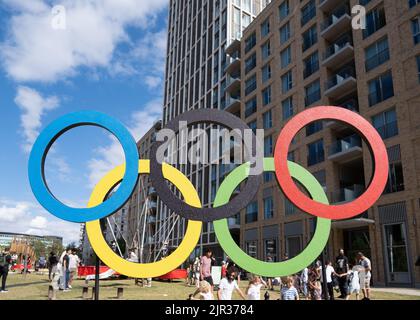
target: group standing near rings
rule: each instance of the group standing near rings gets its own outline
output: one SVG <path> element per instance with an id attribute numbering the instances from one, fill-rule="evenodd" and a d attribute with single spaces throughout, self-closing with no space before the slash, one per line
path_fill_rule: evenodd
<path id="1" fill-rule="evenodd" d="M 265 278 L 251 274 L 249 283 L 244 293 L 239 286 L 238 269 L 232 261 L 222 263 L 222 278 L 216 292 L 214 288 L 211 267 L 215 262 L 211 250 L 207 250 L 201 259 L 197 258 L 190 266 L 189 270 L 194 270 L 190 275 L 194 280 L 186 282 L 190 286 L 193 282 L 197 288 L 195 292 L 189 296 L 189 300 L 216 300 L 232 300 L 232 295 L 235 291 L 243 300 L 262 300 L 261 290 L 265 288 L 264 300 L 270 300 L 269 290 L 273 291 L 278 285 L 281 300 L 333 300 L 337 299 L 350 300 L 354 294 L 355 300 L 360 300 L 361 292 L 363 296 L 362 300 L 370 300 L 371 266 L 370 260 L 360 251 L 355 258 L 354 265 L 350 263 L 343 249 L 340 249 L 334 263 L 329 260 L 324 267 L 319 259 L 299 273 L 287 277 Z M 323 292 L 323 276 L 322 267 L 326 268 L 327 291 Z M 289 259 L 286 254 L 285 259 Z"/>

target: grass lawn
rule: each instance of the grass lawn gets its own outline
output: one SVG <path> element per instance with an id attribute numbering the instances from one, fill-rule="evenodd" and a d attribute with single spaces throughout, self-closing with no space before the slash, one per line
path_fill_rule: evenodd
<path id="1" fill-rule="evenodd" d="M 184 282 L 180 281 L 170 283 L 154 281 L 152 288 L 146 288 L 135 286 L 134 280 L 107 280 L 101 281 L 100 292 L 100 300 L 115 300 L 117 295 L 117 288 L 121 287 L 124 288 L 124 299 L 129 300 L 186 300 L 190 294 L 194 292 L 195 288 L 186 286 Z M 23 275 L 17 274 L 9 273 L 8 282 L 8 293 L 0 294 L 0 300 L 44 300 L 48 299 L 48 293 L 49 283 L 47 275 L 28 274 L 25 280 Z M 75 280 L 73 284 L 73 289 L 68 292 L 57 292 L 57 300 L 82 300 L 82 289 L 85 285 L 84 280 Z M 376 291 L 372 293 L 372 299 L 381 300 L 420 300 L 420 297 L 395 294 Z M 274 291 L 269 291 L 271 300 L 275 300 L 279 298 L 278 290 Z M 91 298 L 94 283 L 93 281 L 89 283 L 89 295 Z M 241 284 L 241 288 L 245 290 L 247 284 L 244 280 Z M 234 298 L 239 299 L 240 297 L 235 293 Z M 266 291 L 262 291 L 263 296 Z"/>

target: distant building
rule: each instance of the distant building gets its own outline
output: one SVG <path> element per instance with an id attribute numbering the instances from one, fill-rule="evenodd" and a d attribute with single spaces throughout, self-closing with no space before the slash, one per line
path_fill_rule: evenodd
<path id="1" fill-rule="evenodd" d="M 40 241 L 45 244 L 46 247 L 49 247 L 53 245 L 53 244 L 57 244 L 62 246 L 63 242 L 63 238 L 62 237 L 54 236 L 41 236 L 25 234 L 14 233 L 4 232 L 0 232 L 0 247 L 2 248 L 6 248 L 10 247 L 13 241 L 13 240 L 26 241 L 33 243 L 33 242 Z"/>

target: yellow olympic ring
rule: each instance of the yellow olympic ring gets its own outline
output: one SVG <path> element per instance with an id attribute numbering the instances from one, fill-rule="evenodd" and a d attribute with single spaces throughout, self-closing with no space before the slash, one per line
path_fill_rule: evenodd
<path id="1" fill-rule="evenodd" d="M 86 223 L 86 231 L 91 245 L 94 251 L 101 260 L 109 267 L 113 270 L 128 277 L 139 278 L 151 278 L 160 276 L 168 273 L 174 270 L 184 263 L 196 247 L 199 241 L 201 233 L 202 225 L 202 221 L 189 221 L 185 236 L 183 240 L 175 251 L 167 257 L 154 263 L 142 264 L 130 262 L 120 257 L 112 250 L 104 239 L 100 224 L 100 219 L 95 221 Z M 201 202 L 196 190 L 190 181 L 180 171 L 173 167 L 166 164 L 163 167 L 163 173 L 165 178 L 176 186 L 183 196 L 186 203 L 192 206 L 202 208 Z M 121 165 L 108 173 L 99 183 L 95 188 L 89 201 L 88 207 L 94 207 L 104 202 L 106 197 L 113 188 L 123 179 L 125 170 L 125 165 Z M 150 174 L 150 160 L 139 160 L 139 174 Z"/>

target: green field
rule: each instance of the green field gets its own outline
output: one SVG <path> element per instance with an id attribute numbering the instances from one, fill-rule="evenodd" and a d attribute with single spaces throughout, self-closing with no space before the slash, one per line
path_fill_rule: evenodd
<path id="1" fill-rule="evenodd" d="M 100 300 L 115 300 L 117 297 L 117 288 L 124 288 L 124 294 L 123 299 L 130 300 L 186 300 L 190 294 L 194 292 L 195 288 L 186 286 L 185 282 L 179 281 L 170 283 L 154 281 L 152 288 L 145 288 L 135 285 L 133 280 L 109 280 L 101 281 L 100 292 Z M 17 274 L 9 274 L 8 283 L 8 288 L 9 292 L 0 294 L 0 300 L 48 300 L 48 295 L 49 282 L 47 275 L 28 274 L 25 279 L 23 275 Z M 57 300 L 82 300 L 82 289 L 85 285 L 85 280 L 76 280 L 73 284 L 73 289 L 68 292 L 57 292 Z M 372 300 L 420 300 L 420 296 L 411 296 L 380 292 L 375 290 L 372 295 Z M 273 291 L 269 291 L 271 300 L 275 300 L 279 298 L 278 290 Z M 89 283 L 89 297 L 92 297 L 92 288 L 95 282 Z M 241 285 L 244 291 L 247 284 L 244 280 Z M 239 296 L 235 294 L 234 298 L 239 299 Z"/>

